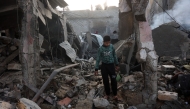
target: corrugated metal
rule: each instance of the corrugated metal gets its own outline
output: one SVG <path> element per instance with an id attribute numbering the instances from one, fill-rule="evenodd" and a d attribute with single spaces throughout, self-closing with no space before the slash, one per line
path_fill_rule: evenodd
<path id="1" fill-rule="evenodd" d="M 70 57 L 72 62 L 74 62 L 76 58 L 76 52 L 75 51 L 71 46 L 68 41 L 65 41 L 59 44 L 59 45 L 66 50 L 66 53 L 68 57 Z"/>

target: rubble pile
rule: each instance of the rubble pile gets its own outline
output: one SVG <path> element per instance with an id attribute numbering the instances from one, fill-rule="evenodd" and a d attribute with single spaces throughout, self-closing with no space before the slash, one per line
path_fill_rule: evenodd
<path id="1" fill-rule="evenodd" d="M 158 102 L 161 102 L 161 104 L 157 103 L 157 107 L 158 107 L 161 109 L 186 109 L 190 108 L 189 104 L 190 102 L 190 86 L 189 84 L 190 80 L 189 59 L 185 60 L 182 59 L 178 57 L 162 56 L 164 57 L 160 57 L 160 62 L 158 68 Z"/>

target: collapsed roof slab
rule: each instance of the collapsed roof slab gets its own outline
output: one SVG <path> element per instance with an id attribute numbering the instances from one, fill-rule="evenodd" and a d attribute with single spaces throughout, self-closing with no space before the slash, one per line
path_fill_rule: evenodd
<path id="1" fill-rule="evenodd" d="M 161 26 L 157 28 L 152 31 L 153 39 L 155 47 L 155 49 L 158 55 L 161 56 L 178 56 L 182 53 L 180 47 L 183 43 L 188 42 L 189 40 L 187 36 L 188 36 L 188 34 L 178 29 L 173 26 L 169 25 L 161 25 Z"/>

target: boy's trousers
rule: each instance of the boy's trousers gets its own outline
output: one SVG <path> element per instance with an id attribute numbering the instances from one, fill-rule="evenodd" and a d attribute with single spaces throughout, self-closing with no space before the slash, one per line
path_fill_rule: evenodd
<path id="1" fill-rule="evenodd" d="M 102 79 L 103 77 L 103 82 L 106 94 L 106 95 L 110 95 L 110 91 L 109 78 L 110 76 L 111 82 L 111 86 L 113 94 L 115 97 L 117 94 L 117 83 L 116 78 L 115 67 L 113 63 L 110 64 L 102 63 L 101 69 Z"/>

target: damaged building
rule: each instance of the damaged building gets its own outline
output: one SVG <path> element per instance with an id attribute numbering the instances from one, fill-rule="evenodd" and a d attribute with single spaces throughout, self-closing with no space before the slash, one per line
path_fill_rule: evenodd
<path id="1" fill-rule="evenodd" d="M 6 1 L 0 1 L 0 80 L 0 109 L 67 109 L 146 109 L 189 109 L 190 97 L 190 87 L 188 83 L 190 82 L 189 45 L 188 32 L 182 28 L 183 25 L 172 23 L 163 24 L 152 30 L 150 25 L 153 24 L 155 15 L 171 9 L 176 4 L 177 0 L 119 0 L 119 7 L 109 7 L 105 10 L 100 10 L 92 11 L 88 10 L 78 11 L 68 11 L 60 12 L 56 10 L 57 6 L 64 8 L 68 5 L 64 0 L 8 0 Z M 94 66 L 96 54 L 98 49 L 102 44 L 104 35 L 108 35 L 116 37 L 120 40 L 113 43 L 119 61 L 120 71 L 118 71 L 118 88 L 117 86 L 119 100 L 114 100 L 112 96 L 109 100 L 104 98 L 104 89 L 103 82 L 100 70 L 98 76 L 94 76 Z"/>

